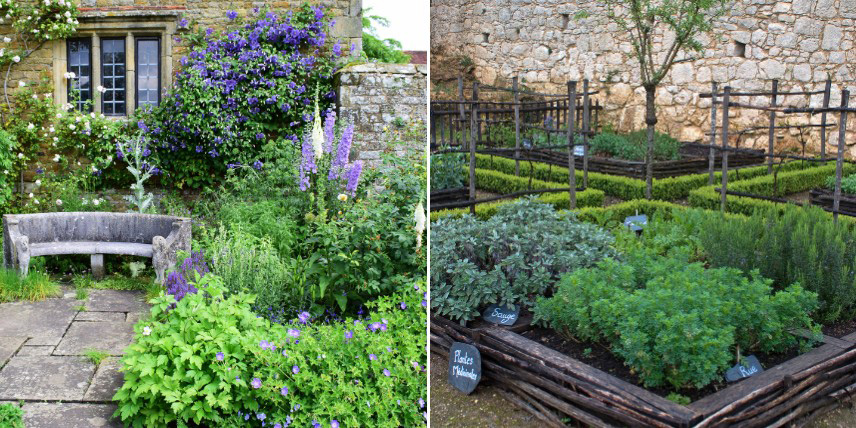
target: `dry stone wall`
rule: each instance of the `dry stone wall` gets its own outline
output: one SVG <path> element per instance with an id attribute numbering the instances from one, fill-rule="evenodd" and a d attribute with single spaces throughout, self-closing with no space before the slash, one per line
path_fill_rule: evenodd
<path id="1" fill-rule="evenodd" d="M 519 76 L 528 87 L 548 91 L 564 91 L 567 80 L 591 79 L 594 89 L 602 89 L 607 120 L 622 131 L 644 127 L 644 92 L 639 86 L 639 73 L 629 40 L 616 25 L 602 18 L 606 12 L 600 2 L 577 0 L 432 0 L 432 52 L 443 55 L 461 56 L 474 64 L 476 78 L 486 84 L 507 85 L 513 76 Z M 856 0 L 734 0 L 723 17 L 717 19 L 714 32 L 702 38 L 704 51 L 689 54 L 690 60 L 675 65 L 657 93 L 659 128 L 685 140 L 703 140 L 709 129 L 710 100 L 698 97 L 700 92 L 710 92 L 711 81 L 729 85 L 738 90 L 770 90 L 772 79 L 780 79 L 779 88 L 783 91 L 822 90 L 827 77 L 833 79 L 831 106 L 839 105 L 841 88 L 856 89 Z M 733 108 L 734 127 L 767 125 L 767 115 Z M 800 136 L 797 130 L 782 130 L 778 139 L 785 145 L 808 139 L 810 148 L 818 148 L 817 130 Z M 779 105 L 821 106 L 822 95 L 808 97 L 779 98 Z M 742 144 L 765 146 L 767 135 L 743 135 Z M 671 39 L 669 34 L 659 34 L 655 48 L 661 53 Z M 791 117 L 779 120 L 789 124 L 808 123 L 807 117 Z M 589 12 L 589 17 L 580 20 L 576 16 L 582 10 Z M 768 104 L 770 99 L 755 99 L 753 103 Z"/>
<path id="2" fill-rule="evenodd" d="M 404 142 L 424 150 L 425 142 L 424 124 L 427 124 L 427 78 L 428 70 L 426 65 L 364 64 L 348 67 L 337 74 L 337 86 L 339 93 L 339 117 L 355 125 L 355 149 L 358 153 L 355 157 L 375 164 L 383 151 L 387 149 L 391 139 L 395 139 L 394 134 L 410 134 Z"/>

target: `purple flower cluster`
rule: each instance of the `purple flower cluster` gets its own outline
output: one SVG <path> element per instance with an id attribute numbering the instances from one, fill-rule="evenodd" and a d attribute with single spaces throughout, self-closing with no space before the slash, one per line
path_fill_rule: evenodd
<path id="1" fill-rule="evenodd" d="M 185 259 L 179 266 L 177 270 L 169 274 L 165 283 L 166 293 L 174 296 L 177 302 L 182 300 L 185 295 L 198 292 L 198 290 L 193 284 L 197 272 L 201 277 L 210 272 L 209 268 L 202 252 L 193 252 L 191 256 Z"/>
<path id="2" fill-rule="evenodd" d="M 315 160 L 315 155 L 311 140 L 311 135 L 307 134 L 304 138 L 301 149 L 302 158 L 301 159 L 301 163 L 299 169 L 299 186 L 302 192 L 308 190 L 310 186 L 310 182 L 309 173 L 317 173 L 317 166 Z"/>
<path id="3" fill-rule="evenodd" d="M 353 196 L 356 194 L 356 191 L 362 171 L 363 165 L 362 161 L 357 160 L 351 167 L 348 171 L 345 176 L 347 184 L 346 185 L 346 192 Z"/>
<path id="4" fill-rule="evenodd" d="M 353 124 L 349 124 L 343 132 L 337 148 L 336 156 L 332 160 L 328 176 L 328 180 L 335 180 L 339 178 L 342 170 L 347 164 L 349 159 L 352 141 L 353 141 L 354 129 Z"/>
<path id="5" fill-rule="evenodd" d="M 335 133 L 334 129 L 336 118 L 336 114 L 331 108 L 327 113 L 324 124 L 324 131 L 325 141 L 323 149 L 325 153 L 332 153 L 332 150 L 335 137 Z"/>

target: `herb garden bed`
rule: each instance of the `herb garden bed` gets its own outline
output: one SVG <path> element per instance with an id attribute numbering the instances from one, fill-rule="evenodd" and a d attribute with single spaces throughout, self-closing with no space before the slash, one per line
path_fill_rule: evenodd
<path id="1" fill-rule="evenodd" d="M 702 145 L 694 143 L 684 143 L 680 149 L 681 159 L 655 161 L 653 165 L 653 178 L 662 178 L 707 172 L 709 167 L 708 148 Z M 588 171 L 616 175 L 640 179 L 644 179 L 646 165 L 644 161 L 627 160 L 592 155 L 588 156 Z M 529 151 L 521 150 L 520 159 L 542 162 L 568 168 L 568 156 L 566 152 L 544 149 L 534 149 Z M 751 152 L 737 152 L 729 154 L 729 168 L 745 166 L 758 165 L 763 163 L 765 159 L 763 150 L 758 150 Z M 715 159 L 715 169 L 721 168 L 721 152 L 717 152 Z M 584 161 L 582 157 L 575 157 L 575 166 L 579 169 L 583 168 Z M 511 152 L 501 152 L 494 155 L 513 159 L 515 155 Z"/>
<path id="2" fill-rule="evenodd" d="M 804 423 L 836 406 L 840 397 L 856 390 L 852 385 L 856 382 L 856 332 L 838 339 L 824 335 L 824 344 L 808 352 L 786 360 L 754 376 L 700 398 L 685 406 L 674 403 L 656 394 L 507 329 L 495 327 L 468 329 L 442 317 L 431 316 L 431 351 L 446 357 L 452 341 L 465 342 L 477 347 L 482 355 L 483 375 L 499 384 L 511 393 L 513 401 L 531 412 L 549 426 L 564 426 L 562 418 L 569 417 L 592 426 L 614 426 L 699 427 L 732 426 L 750 427 L 779 426 L 788 423 Z"/>
<path id="3" fill-rule="evenodd" d="M 832 211 L 833 207 L 834 191 L 824 188 L 817 188 L 811 190 L 809 193 L 809 200 L 812 205 L 820 206 L 821 207 L 828 211 Z M 842 192 L 840 201 L 839 212 L 842 214 L 856 217 L 856 195 L 845 194 Z"/>

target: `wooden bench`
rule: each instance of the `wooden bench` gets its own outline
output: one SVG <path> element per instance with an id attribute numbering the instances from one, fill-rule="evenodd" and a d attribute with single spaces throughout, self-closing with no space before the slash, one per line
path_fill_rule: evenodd
<path id="1" fill-rule="evenodd" d="M 189 218 L 131 213 L 77 212 L 63 213 L 46 213 L 3 216 L 3 264 L 5 268 L 18 269 L 21 275 L 27 275 L 31 257 L 72 254 L 91 254 L 92 275 L 97 278 L 104 277 L 103 254 L 131 255 L 151 258 L 159 283 L 163 283 L 165 271 L 177 262 L 177 252 L 181 250 L 190 253 L 191 225 Z"/>

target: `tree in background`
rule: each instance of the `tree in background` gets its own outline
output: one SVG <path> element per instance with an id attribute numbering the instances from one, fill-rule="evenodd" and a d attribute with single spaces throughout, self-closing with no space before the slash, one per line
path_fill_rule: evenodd
<path id="1" fill-rule="evenodd" d="M 641 83 L 646 92 L 647 151 L 646 158 L 646 199 L 652 199 L 654 140 L 655 126 L 657 122 L 655 100 L 656 89 L 674 64 L 691 59 L 678 59 L 679 54 L 685 51 L 702 52 L 703 46 L 696 36 L 712 31 L 714 19 L 724 13 L 729 0 L 607 0 L 603 3 L 607 18 L 618 25 L 629 37 L 633 47 L 633 55 L 639 64 Z M 655 42 L 661 45 L 661 51 L 655 52 Z"/>
<path id="2" fill-rule="evenodd" d="M 394 63 L 405 64 L 410 62 L 411 56 L 402 52 L 402 44 L 397 40 L 391 38 L 383 39 L 379 38 L 375 24 L 384 27 L 389 27 L 389 19 L 376 15 L 370 15 L 371 8 L 365 8 L 362 20 L 363 30 L 363 51 L 368 59 L 384 63 Z"/>

